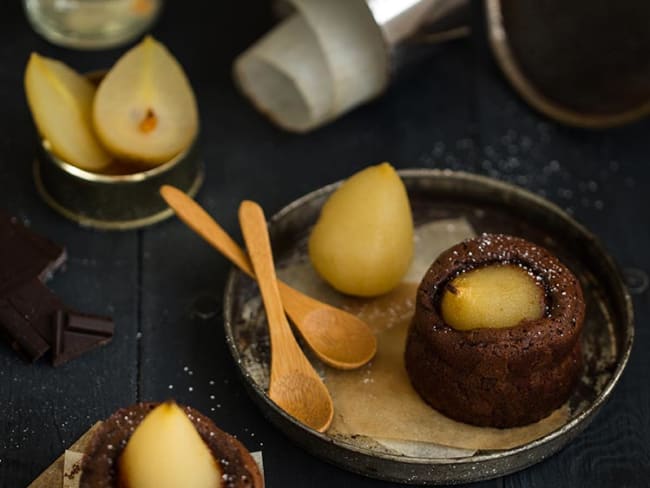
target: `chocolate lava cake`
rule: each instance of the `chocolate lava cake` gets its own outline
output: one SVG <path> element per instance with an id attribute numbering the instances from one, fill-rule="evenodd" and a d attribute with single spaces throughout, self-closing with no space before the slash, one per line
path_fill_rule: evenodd
<path id="1" fill-rule="evenodd" d="M 504 235 L 485 234 L 453 246 L 439 256 L 426 273 L 417 291 L 415 314 L 409 329 L 405 353 L 406 368 L 414 388 L 429 405 L 450 418 L 470 424 L 503 428 L 526 425 L 542 419 L 566 402 L 582 372 L 582 358 L 579 338 L 584 321 L 585 307 L 582 290 L 576 277 L 549 251 L 523 239 Z M 526 270 L 543 288 L 543 312 L 538 319 L 524 320 L 511 327 L 491 327 L 457 330 L 444 321 L 440 306 L 443 295 L 452 280 L 464 273 L 484 267 L 504 264 L 518 266 Z"/>
<path id="2" fill-rule="evenodd" d="M 140 403 L 119 410 L 103 422 L 93 439 L 83 461 L 80 488 L 127 488 L 121 483 L 118 471 L 118 460 L 132 434 L 148 413 L 158 406 L 158 403 Z M 212 421 L 191 407 L 183 406 L 182 408 L 211 452 L 223 471 L 222 487 L 227 488 L 262 488 L 264 483 L 256 462 L 244 446 L 235 438 L 219 429 Z"/>

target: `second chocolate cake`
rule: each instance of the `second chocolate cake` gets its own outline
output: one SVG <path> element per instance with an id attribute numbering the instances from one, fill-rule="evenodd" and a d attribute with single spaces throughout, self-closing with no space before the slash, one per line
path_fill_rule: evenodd
<path id="1" fill-rule="evenodd" d="M 93 439 L 83 460 L 80 488 L 125 488 L 182 486 L 195 488 L 206 486 L 224 488 L 263 488 L 264 482 L 256 463 L 242 443 L 216 426 L 209 418 L 189 406 L 179 407 L 172 400 L 162 404 L 150 403 L 139 403 L 119 410 L 103 422 Z M 195 434 L 188 434 L 182 424 L 187 421 Z M 187 417 L 180 421 L 179 416 Z M 133 440 L 139 435 L 138 441 Z"/>
<path id="2" fill-rule="evenodd" d="M 470 424 L 503 428 L 525 425 L 544 418 L 567 400 L 582 371 L 582 358 L 579 339 L 586 307 L 579 281 L 558 259 L 545 249 L 523 239 L 509 236 L 484 234 L 454 246 L 439 256 L 426 273 L 418 289 L 415 314 L 408 333 L 405 355 L 406 368 L 414 388 L 427 403 L 448 417 Z"/>

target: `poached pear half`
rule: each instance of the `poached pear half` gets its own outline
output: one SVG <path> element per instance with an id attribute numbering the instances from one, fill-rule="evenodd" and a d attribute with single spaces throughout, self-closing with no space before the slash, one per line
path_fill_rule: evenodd
<path id="1" fill-rule="evenodd" d="M 93 121 L 96 133 L 103 144 L 110 152 L 124 159 L 137 161 L 153 166 L 166 162 L 188 147 L 196 136 L 198 129 L 198 111 L 194 93 L 182 67 L 163 45 L 151 37 L 146 38 L 122 56 L 101 82 L 94 100 Z"/>

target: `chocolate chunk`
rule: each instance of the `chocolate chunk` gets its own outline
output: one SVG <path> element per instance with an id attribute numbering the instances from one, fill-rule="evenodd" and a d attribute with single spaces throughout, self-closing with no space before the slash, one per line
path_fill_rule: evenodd
<path id="1" fill-rule="evenodd" d="M 109 342 L 114 332 L 114 325 L 111 319 L 103 317 L 81 314 L 71 311 L 57 310 L 52 321 L 53 352 L 52 359 L 53 366 L 58 366 L 86 352 Z"/>
<path id="2" fill-rule="evenodd" d="M 37 276 L 43 280 L 64 263 L 66 256 L 65 250 L 47 239 L 33 232 L 20 223 L 19 220 L 0 211 L 0 254 L 2 261 L 0 268 L 0 298 L 13 288 L 32 279 Z"/>
<path id="3" fill-rule="evenodd" d="M 111 340 L 113 333 L 113 323 L 110 319 L 73 312 L 41 282 L 51 273 L 63 264 L 66 257 L 65 250 L 47 239 L 32 232 L 17 220 L 0 211 L 0 335 L 5 336 L 12 348 L 22 354 L 30 361 L 35 361 L 53 346 L 52 361 L 55 367 Z"/>

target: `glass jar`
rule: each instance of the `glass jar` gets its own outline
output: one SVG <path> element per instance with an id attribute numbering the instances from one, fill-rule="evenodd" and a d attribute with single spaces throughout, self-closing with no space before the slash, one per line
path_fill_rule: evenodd
<path id="1" fill-rule="evenodd" d="M 80 49 L 100 49 L 114 47 L 131 41 L 147 30 L 153 23 L 162 7 L 162 0 L 23 0 L 24 8 L 28 19 L 35 30 L 49 41 L 62 46 Z"/>

